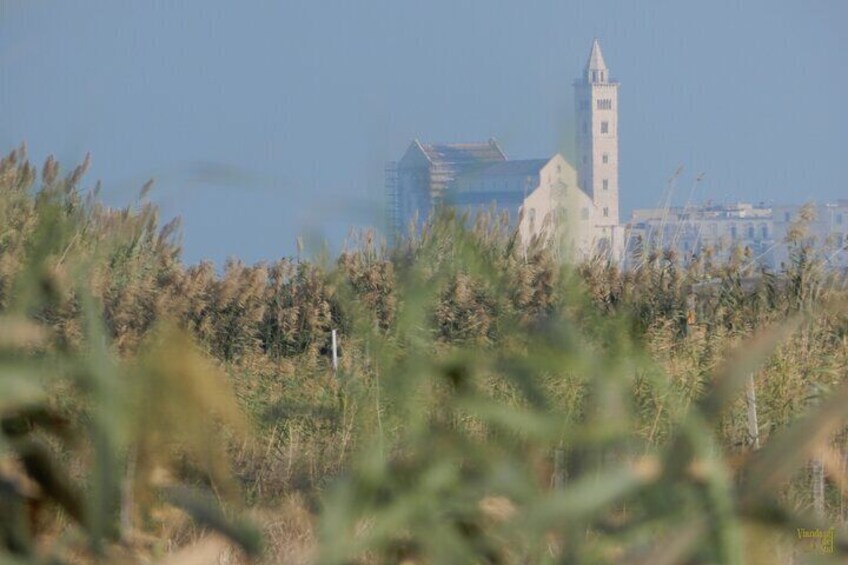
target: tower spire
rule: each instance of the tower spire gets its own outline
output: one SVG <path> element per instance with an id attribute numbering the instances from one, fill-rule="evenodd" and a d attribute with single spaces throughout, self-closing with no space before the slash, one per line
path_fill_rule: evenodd
<path id="1" fill-rule="evenodd" d="M 619 225 L 618 176 L 618 83 L 610 79 L 609 71 L 602 54 L 599 42 L 595 38 L 585 68 L 583 77 L 574 83 L 577 122 L 578 178 L 582 190 L 592 197 L 595 209 L 595 226 L 608 231 Z"/>
<path id="2" fill-rule="evenodd" d="M 603 83 L 608 81 L 608 69 L 604 60 L 599 42 L 596 37 L 593 41 L 590 53 L 584 70 L 587 81 L 591 83 Z"/>

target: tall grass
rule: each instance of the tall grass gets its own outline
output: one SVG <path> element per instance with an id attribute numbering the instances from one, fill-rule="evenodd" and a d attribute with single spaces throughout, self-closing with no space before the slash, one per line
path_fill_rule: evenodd
<path id="1" fill-rule="evenodd" d="M 142 531 L 156 528 L 156 511 L 165 504 L 181 509 L 200 523 L 228 536 L 250 554 L 259 551 L 259 539 L 252 526 L 229 517 L 220 502 L 238 503 L 240 497 L 225 458 L 226 436 L 215 431 L 224 428 L 228 434 L 246 434 L 244 419 L 221 370 L 204 358 L 184 333 L 170 328 L 166 318 L 150 315 L 156 308 L 150 281 L 143 255 L 169 259 L 168 227 L 155 236 L 155 208 L 143 204 L 138 211 L 110 211 L 79 197 L 76 186 L 85 169 L 79 167 L 62 179 L 52 159 L 45 165 L 39 190 L 29 192 L 35 175 L 17 151 L 0 164 L 2 196 L 4 311 L 0 320 L 0 430 L 0 555 L 4 559 L 60 561 L 75 559 L 123 560 L 146 548 Z M 134 355 L 119 356 L 131 340 Z"/>
<path id="2" fill-rule="evenodd" d="M 85 166 L 64 176 L 50 159 L 39 176 L 18 150 L 0 163 L 0 419 L 0 556 L 22 560 L 138 560 L 222 553 L 229 539 L 246 559 L 259 554 L 259 536 L 243 517 L 251 514 L 264 533 L 266 562 L 646 562 L 770 562 L 811 556 L 796 531 L 836 528 L 834 558 L 844 552 L 845 422 L 848 328 L 844 276 L 827 271 L 800 231 L 793 245 L 793 261 L 780 272 L 758 272 L 740 257 L 719 265 L 706 254 L 685 262 L 663 250 L 647 250 L 638 270 L 624 271 L 600 259 L 573 267 L 560 264 L 556 248 L 542 239 L 524 247 L 503 219 L 482 215 L 473 220 L 446 212 L 431 219 L 421 231 L 390 250 L 368 232 L 356 235 L 336 261 L 284 258 L 272 264 L 227 263 L 220 275 L 211 264 L 181 265 L 177 223 L 159 227 L 157 209 L 143 198 L 124 210 L 108 209 L 78 190 Z M 760 450 L 752 445 L 745 386 L 754 382 Z M 341 360 L 338 373 L 328 363 L 332 329 L 340 332 Z"/>

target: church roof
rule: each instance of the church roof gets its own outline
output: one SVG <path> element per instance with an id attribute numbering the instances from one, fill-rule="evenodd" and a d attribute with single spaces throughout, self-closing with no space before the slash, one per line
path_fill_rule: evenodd
<path id="1" fill-rule="evenodd" d="M 470 176 L 484 178 L 512 176 L 529 176 L 538 174 L 541 169 L 551 160 L 549 159 L 533 159 L 531 160 L 508 160 L 494 163 L 469 171 L 465 176 Z"/>
<path id="2" fill-rule="evenodd" d="M 600 47 L 599 40 L 594 39 L 589 57 L 586 66 L 586 70 L 604 70 L 604 71 L 608 70 Z"/>
<path id="3" fill-rule="evenodd" d="M 439 162 L 468 165 L 479 163 L 506 161 L 507 157 L 494 139 L 484 143 L 454 144 L 421 144 L 422 150 L 431 162 Z"/>

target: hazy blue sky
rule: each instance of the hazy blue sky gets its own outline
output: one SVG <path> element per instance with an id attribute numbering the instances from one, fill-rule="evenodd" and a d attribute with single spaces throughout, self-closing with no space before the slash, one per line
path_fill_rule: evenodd
<path id="1" fill-rule="evenodd" d="M 250 261 L 294 254 L 296 235 L 311 230 L 340 243 L 348 225 L 377 223 L 382 210 L 384 161 L 399 158 L 412 137 L 427 142 L 476 141 L 496 137 L 512 158 L 542 157 L 561 150 L 570 161 L 573 146 L 572 83 L 582 69 L 593 37 L 599 37 L 612 75 L 620 81 L 621 193 L 623 211 L 657 204 L 677 166 L 685 166 L 676 190 L 685 199 L 697 173 L 705 173 L 694 198 L 794 201 L 848 198 L 845 179 L 848 75 L 848 2 L 841 0 L 500 1 L 496 0 L 250 1 L 0 0 L 0 149 L 4 154 L 24 140 L 36 162 L 52 152 L 68 167 L 91 151 L 94 162 L 87 181 L 103 180 L 105 197 L 113 204 L 132 202 L 146 178 L 158 180 L 153 195 L 166 216 L 183 216 L 187 261 L 236 255 Z"/>

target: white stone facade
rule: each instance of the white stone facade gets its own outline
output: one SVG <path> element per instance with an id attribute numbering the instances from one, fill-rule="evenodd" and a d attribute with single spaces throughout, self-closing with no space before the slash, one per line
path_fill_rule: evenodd
<path id="1" fill-rule="evenodd" d="M 599 43 L 595 39 L 583 76 L 574 82 L 578 169 L 581 188 L 592 198 L 597 211 L 596 225 L 609 227 L 619 225 L 618 146 L 618 83 L 612 80 L 602 54 Z"/>

